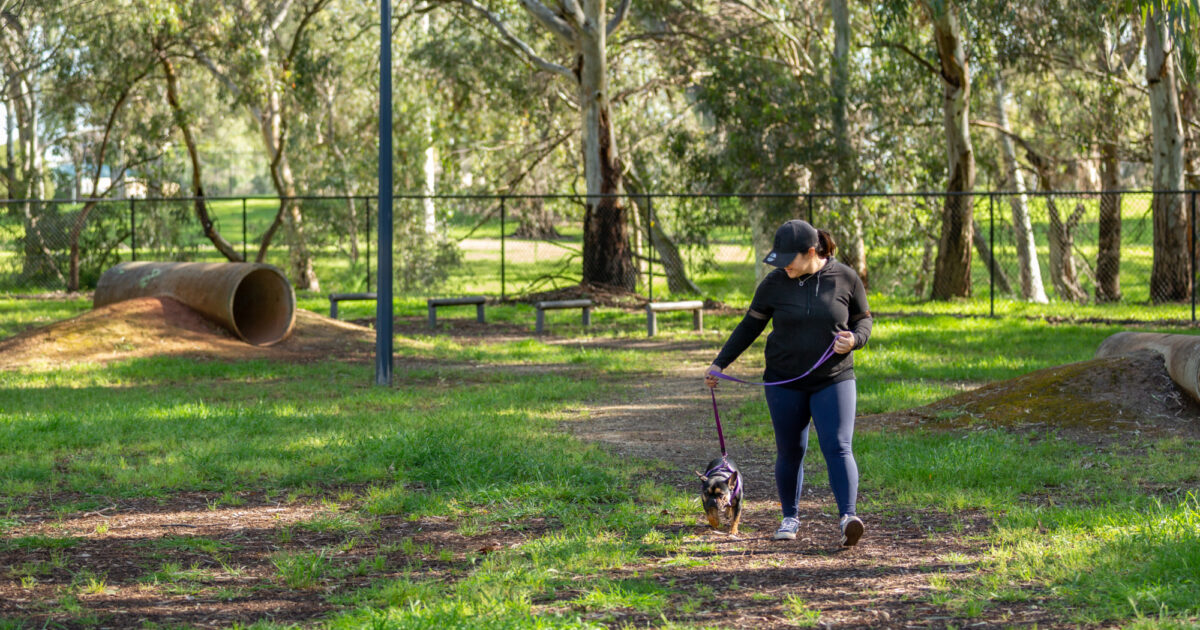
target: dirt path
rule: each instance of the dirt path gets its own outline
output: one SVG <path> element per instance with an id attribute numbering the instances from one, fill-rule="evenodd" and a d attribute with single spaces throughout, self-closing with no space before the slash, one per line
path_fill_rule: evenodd
<path id="1" fill-rule="evenodd" d="M 800 511 L 801 531 L 796 541 L 776 541 L 771 537 L 780 519 L 773 471 L 774 447 L 739 437 L 736 419 L 725 422 L 728 451 L 744 475 L 748 502 L 743 519 L 742 536 L 734 539 L 708 529 L 697 501 L 694 521 L 678 524 L 678 531 L 693 535 L 696 549 L 715 547 L 715 551 L 690 554 L 711 557 L 711 563 L 697 567 L 652 565 L 626 568 L 698 592 L 719 592 L 715 606 L 687 622 L 742 628 L 793 628 L 805 618 L 793 602 L 802 601 L 813 627 L 943 628 L 1036 626 L 1040 628 L 1077 627 L 1062 622 L 1034 601 L 1002 605 L 965 617 L 931 603 L 930 573 L 969 573 L 988 547 L 982 538 L 990 523 L 980 514 L 958 514 L 962 533 L 946 534 L 951 519 L 936 513 L 915 513 L 884 519 L 863 513 L 868 532 L 857 548 L 841 548 L 832 495 L 823 471 L 808 465 Z M 720 454 L 709 399 L 700 379 L 681 370 L 629 386 L 627 401 L 592 406 L 584 419 L 566 424 L 577 437 L 599 443 L 618 455 L 663 462 L 654 473 L 661 482 L 689 492 L 699 489 L 693 472 Z M 761 392 L 747 387 L 722 385 L 718 399 L 722 410 L 732 410 L 747 400 L 761 400 Z M 634 616 L 617 621 L 651 622 Z M 702 358 L 686 363 L 704 366 Z"/>

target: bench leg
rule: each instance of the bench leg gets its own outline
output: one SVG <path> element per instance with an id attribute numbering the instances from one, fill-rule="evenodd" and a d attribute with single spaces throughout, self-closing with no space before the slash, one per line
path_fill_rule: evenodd
<path id="1" fill-rule="evenodd" d="M 430 329 L 436 329 L 436 307 L 431 304 L 428 308 L 428 321 Z"/>
<path id="2" fill-rule="evenodd" d="M 703 331 L 703 312 L 700 308 L 693 311 L 693 322 L 694 330 L 701 332 Z"/>
<path id="3" fill-rule="evenodd" d="M 477 312 L 477 323 L 485 323 L 484 304 L 476 304 Z"/>
<path id="4" fill-rule="evenodd" d="M 591 320 L 590 314 L 591 312 L 591 307 L 586 307 L 582 309 L 582 326 L 586 327 L 590 326 Z"/>
<path id="5" fill-rule="evenodd" d="M 657 332 L 657 324 L 656 313 L 648 308 L 647 311 L 647 337 L 653 337 Z"/>
<path id="6" fill-rule="evenodd" d="M 537 309 L 536 316 L 535 334 L 539 335 L 543 333 L 544 327 L 544 317 L 545 319 L 544 311 L 540 309 Z"/>
<path id="7" fill-rule="evenodd" d="M 338 302 L 332 299 L 330 301 L 330 318 L 337 319 L 338 315 Z"/>

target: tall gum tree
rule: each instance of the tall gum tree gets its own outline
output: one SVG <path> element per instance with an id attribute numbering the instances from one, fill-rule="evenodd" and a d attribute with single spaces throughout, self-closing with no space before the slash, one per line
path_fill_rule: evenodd
<path id="1" fill-rule="evenodd" d="M 951 2 L 938 3 L 924 2 L 924 7 L 933 25 L 933 34 L 940 62 L 940 74 L 943 86 L 943 122 L 947 155 L 947 195 L 943 203 L 942 222 L 931 297 L 941 300 L 971 296 L 970 272 L 973 218 L 973 200 L 971 194 L 975 181 L 976 167 L 969 127 L 971 76 L 958 10 Z"/>
<path id="2" fill-rule="evenodd" d="M 1183 189 L 1183 148 L 1184 142 L 1174 56 L 1174 40 L 1167 28 L 1160 9 L 1155 6 L 1145 13 L 1145 40 L 1146 78 L 1150 93 L 1152 138 L 1153 186 L 1154 194 L 1152 203 L 1154 252 L 1150 283 L 1151 300 L 1157 302 L 1186 300 L 1191 296 L 1191 284 L 1189 275 L 1187 214 L 1182 194 L 1175 192 Z"/>
<path id="3" fill-rule="evenodd" d="M 587 194 L 584 223 L 583 282 L 616 286 L 631 290 L 636 286 L 637 276 L 629 241 L 629 220 L 623 199 L 622 170 L 612 120 L 608 78 L 607 41 L 624 22 L 632 0 L 621 0 L 609 16 L 606 0 L 562 0 L 553 9 L 537 0 L 519 0 L 525 12 L 567 49 L 570 60 L 563 64 L 548 61 L 520 38 L 498 14 L 474 0 L 456 0 L 458 4 L 485 18 L 520 56 L 540 69 L 561 76 L 573 86 L 580 116 L 582 155 Z"/>
<path id="4" fill-rule="evenodd" d="M 251 115 L 259 130 L 268 160 L 272 184 L 280 198 L 280 206 L 272 223 L 261 240 L 256 260 L 263 261 L 279 226 L 285 227 L 288 237 L 290 274 L 297 289 L 319 291 L 320 287 L 309 248 L 305 222 L 288 151 L 291 117 L 303 114 L 295 99 L 297 82 L 309 80 L 298 72 L 299 61 L 308 53 L 309 34 L 318 16 L 332 0 L 225 0 L 210 7 L 227 28 L 213 30 L 214 38 L 198 38 L 189 42 L 193 54 Z"/>

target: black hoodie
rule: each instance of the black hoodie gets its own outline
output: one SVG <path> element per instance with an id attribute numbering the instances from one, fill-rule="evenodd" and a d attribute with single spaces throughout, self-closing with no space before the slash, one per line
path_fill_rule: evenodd
<path id="1" fill-rule="evenodd" d="M 723 370 L 751 345 L 765 328 L 768 320 L 773 320 L 773 330 L 768 337 L 765 354 L 766 362 L 763 379 L 768 382 L 794 378 L 811 368 L 832 343 L 837 332 L 849 330 L 855 335 L 854 350 L 863 347 L 868 341 L 872 324 L 864 287 L 855 270 L 831 258 L 818 272 L 795 279 L 789 278 L 782 268 L 769 273 L 758 286 L 748 312 L 730 336 L 713 363 Z M 791 389 L 814 392 L 838 382 L 853 379 L 853 353 L 834 355 L 805 378 L 782 386 Z"/>

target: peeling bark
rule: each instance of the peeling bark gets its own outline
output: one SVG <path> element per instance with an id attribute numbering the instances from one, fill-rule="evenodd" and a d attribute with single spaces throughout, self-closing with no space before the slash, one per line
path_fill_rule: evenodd
<path id="1" fill-rule="evenodd" d="M 975 177 L 975 163 L 969 128 L 969 114 L 971 79 L 961 28 L 953 5 L 946 3 L 939 10 L 926 4 L 933 25 L 934 37 L 940 60 L 940 74 L 943 85 L 943 117 L 948 171 L 947 194 L 943 203 L 941 228 L 931 298 L 941 300 L 971 296 L 971 280 L 970 276 L 973 217 L 973 197 L 969 194 L 973 189 Z"/>
<path id="2" fill-rule="evenodd" d="M 1173 57 L 1173 43 L 1156 9 L 1148 13 L 1145 25 L 1146 35 L 1145 49 L 1146 77 L 1150 93 L 1153 160 L 1153 200 L 1154 252 L 1150 284 L 1151 299 L 1155 302 L 1184 301 L 1191 297 L 1191 283 L 1187 239 L 1187 214 L 1182 195 L 1174 192 L 1183 189 L 1183 135 Z"/>

